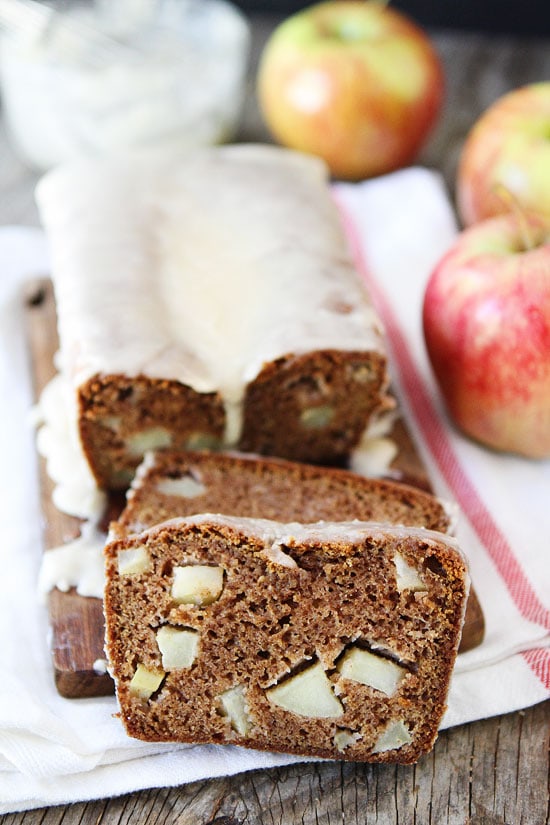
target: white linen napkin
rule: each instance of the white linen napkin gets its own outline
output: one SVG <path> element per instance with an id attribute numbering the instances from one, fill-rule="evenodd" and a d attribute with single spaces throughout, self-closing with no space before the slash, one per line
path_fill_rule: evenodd
<path id="1" fill-rule="evenodd" d="M 334 186 L 361 267 L 386 325 L 393 362 L 395 386 L 439 495 L 458 501 L 461 511 L 457 534 L 470 561 L 472 576 L 486 619 L 486 639 L 480 647 L 459 656 L 443 728 L 529 706 L 550 696 L 549 545 L 550 461 L 537 462 L 491 453 L 465 439 L 448 423 L 431 376 L 422 341 L 420 310 L 425 282 L 434 264 L 452 242 L 456 232 L 453 213 L 439 175 L 416 167 L 369 182 Z M 116 795 L 143 788 L 173 785 L 305 760 L 299 757 L 256 752 L 233 747 L 150 745 L 129 739 L 115 717 L 115 698 L 67 700 L 56 694 L 47 642 L 48 618 L 35 594 L 41 557 L 41 523 L 33 434 L 28 423 L 32 397 L 21 305 L 21 287 L 28 278 L 48 271 L 47 249 L 41 230 L 8 227 L 0 229 L 0 453 L 4 470 L 1 495 L 0 590 L 0 813 Z"/>

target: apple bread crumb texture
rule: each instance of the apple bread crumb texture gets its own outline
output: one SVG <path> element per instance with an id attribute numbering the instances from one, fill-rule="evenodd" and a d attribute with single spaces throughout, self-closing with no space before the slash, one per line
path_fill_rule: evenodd
<path id="1" fill-rule="evenodd" d="M 144 740 L 204 743 L 231 743 L 259 749 L 350 760 L 413 762 L 433 746 L 442 714 L 460 635 L 468 589 L 466 565 L 454 542 L 434 532 L 361 523 L 301 525 L 283 525 L 270 521 L 205 515 L 169 521 L 139 535 L 113 541 L 107 547 L 106 642 L 124 725 L 130 735 Z M 415 587 L 398 579 L 396 559 L 417 572 Z M 124 554 L 134 551 L 146 556 L 147 562 L 141 569 L 127 568 Z M 183 589 L 176 583 L 182 570 L 186 581 Z"/>

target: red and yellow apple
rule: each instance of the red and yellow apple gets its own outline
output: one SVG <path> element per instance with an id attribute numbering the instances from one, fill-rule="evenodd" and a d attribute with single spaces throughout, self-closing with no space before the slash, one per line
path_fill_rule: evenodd
<path id="1" fill-rule="evenodd" d="M 461 154 L 457 178 L 457 206 L 462 221 L 467 226 L 479 221 L 508 211 L 507 201 L 500 196 L 502 191 L 508 192 L 521 208 L 538 212 L 550 218 L 550 82 L 541 82 L 519 88 L 501 97 L 478 120 L 468 135 Z"/>
<path id="2" fill-rule="evenodd" d="M 443 100 L 444 78 L 442 66 L 430 40 L 424 31 L 401 14 L 374 0 L 331 0 L 308 7 L 283 21 L 270 36 L 261 56 L 257 83 L 258 101 L 266 123 L 274 136 L 283 145 L 323 157 L 334 177 L 355 180 L 381 174 L 407 165 L 415 159 L 437 118 Z"/>
<path id="3" fill-rule="evenodd" d="M 535 458 L 550 457 L 550 224 L 536 217 L 507 215 L 489 219 L 463 231 L 431 275 L 424 295 L 423 316 L 424 336 L 430 360 L 451 417 L 464 432 L 485 445 Z"/>

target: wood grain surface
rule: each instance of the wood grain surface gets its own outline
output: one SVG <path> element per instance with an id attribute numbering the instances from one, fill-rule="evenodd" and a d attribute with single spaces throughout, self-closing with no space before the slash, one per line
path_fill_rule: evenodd
<path id="1" fill-rule="evenodd" d="M 176 787 L 148 790 L 104 800 L 99 786 L 96 800 L 0 816 L 1 825 L 115 825 L 146 822 L 162 825 L 413 825 L 545 825 L 550 822 L 549 795 L 550 702 L 521 711 L 468 724 L 441 733 L 433 751 L 413 767 L 335 763 L 310 763 L 200 782 Z M 457 161 L 465 135 L 479 114 L 503 92 L 527 83 L 550 78 L 550 40 L 501 37 L 440 31 L 432 33 L 444 63 L 447 80 L 446 103 L 441 121 L 418 161 L 441 170 L 452 194 Z M 0 224 L 39 224 L 32 192 L 38 176 L 23 165 L 9 146 L 0 114 Z M 253 78 L 259 52 L 278 18 L 258 15 L 253 20 L 253 54 L 241 139 L 262 141 L 269 138 L 260 120 L 253 92 Z"/>

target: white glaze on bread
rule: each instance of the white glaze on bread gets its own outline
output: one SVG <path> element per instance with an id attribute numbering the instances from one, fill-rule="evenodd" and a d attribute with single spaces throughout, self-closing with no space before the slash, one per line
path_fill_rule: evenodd
<path id="1" fill-rule="evenodd" d="M 240 426 L 240 405 L 247 382 L 253 381 L 264 365 L 288 353 L 300 354 L 323 349 L 382 351 L 381 324 L 356 274 L 334 206 L 327 194 L 326 167 L 315 158 L 271 147 L 242 145 L 210 149 L 180 157 L 143 153 L 101 161 L 85 161 L 56 169 L 44 177 L 37 188 L 37 202 L 50 241 L 58 312 L 63 369 L 77 386 L 96 374 L 117 374 L 176 380 L 200 392 L 220 391 L 227 413 L 226 443 L 237 442 Z"/>

